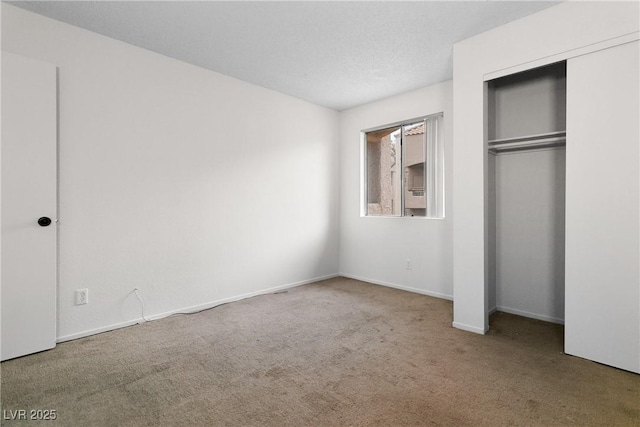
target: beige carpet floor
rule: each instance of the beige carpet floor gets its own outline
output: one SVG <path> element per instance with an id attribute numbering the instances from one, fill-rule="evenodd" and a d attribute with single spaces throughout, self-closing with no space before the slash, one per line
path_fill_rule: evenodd
<path id="1" fill-rule="evenodd" d="M 485 337 L 452 328 L 452 302 L 341 278 L 223 305 L 194 315 L 180 315 L 58 345 L 55 349 L 2 363 L 2 399 L 3 418 L 17 409 L 56 409 L 56 421 L 29 422 L 3 420 L 3 425 L 124 426 L 312 426 L 491 425 L 607 425 L 640 426 L 640 376 L 563 354 L 563 327 L 499 312 L 491 318 L 491 330 Z"/>

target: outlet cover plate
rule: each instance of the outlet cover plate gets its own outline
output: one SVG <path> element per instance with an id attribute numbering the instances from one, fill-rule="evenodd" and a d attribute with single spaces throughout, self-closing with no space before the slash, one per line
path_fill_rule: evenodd
<path id="1" fill-rule="evenodd" d="M 88 289 L 84 288 L 86 289 L 80 289 L 76 290 L 75 295 L 75 301 L 76 305 L 80 305 L 87 304 L 88 302 Z"/>

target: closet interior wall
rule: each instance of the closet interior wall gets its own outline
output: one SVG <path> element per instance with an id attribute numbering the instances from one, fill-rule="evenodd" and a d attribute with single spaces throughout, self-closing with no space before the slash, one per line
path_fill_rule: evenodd
<path id="1" fill-rule="evenodd" d="M 565 174 L 566 86 L 566 62 L 556 64 L 504 77 L 487 82 L 486 101 L 486 132 L 488 140 L 487 178 L 488 186 L 488 240 L 489 310 L 506 312 L 558 323 L 564 323 Z"/>

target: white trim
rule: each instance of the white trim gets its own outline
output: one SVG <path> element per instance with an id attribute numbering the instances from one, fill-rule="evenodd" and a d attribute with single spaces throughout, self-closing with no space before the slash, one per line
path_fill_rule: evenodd
<path id="1" fill-rule="evenodd" d="M 465 331 L 483 335 L 489 330 L 487 328 L 487 330 L 473 326 L 464 324 L 457 322 L 453 322 L 452 325 L 455 328 Z"/>
<path id="2" fill-rule="evenodd" d="M 362 131 L 360 133 L 360 217 L 367 217 L 368 213 L 367 174 L 367 139 L 366 132 Z"/>
<path id="3" fill-rule="evenodd" d="M 524 71 L 577 57 L 620 45 L 640 40 L 640 32 L 636 31 L 631 33 L 616 37 L 606 40 L 566 51 L 513 66 L 488 73 L 483 76 L 484 81 L 487 81 Z"/>
<path id="4" fill-rule="evenodd" d="M 89 336 L 122 328 L 138 324 L 144 323 L 144 320 L 141 318 L 137 320 L 131 320 L 110 325 L 77 333 L 58 337 L 56 339 L 57 344 L 64 342 L 86 337 Z"/>
<path id="5" fill-rule="evenodd" d="M 498 311 L 530 318 L 543 321 L 564 325 L 564 319 L 557 318 L 549 316 L 543 315 L 538 314 L 516 309 L 501 306 L 497 306 L 494 310 Z"/>
<path id="6" fill-rule="evenodd" d="M 215 301 L 174 310 L 149 316 L 145 316 L 152 321 L 168 317 L 174 314 L 183 313 L 187 314 L 204 310 L 218 306 L 223 304 L 261 295 L 272 293 L 291 288 L 334 278 L 339 276 L 339 274 L 333 274 L 278 286 L 262 290 L 239 295 L 218 300 Z M 136 319 L 126 321 L 98 328 L 58 337 L 55 342 L 59 343 L 77 339 L 126 327 L 146 322 L 141 317 Z"/>
<path id="7" fill-rule="evenodd" d="M 381 215 L 377 216 L 373 215 L 362 215 L 361 218 L 385 219 L 389 219 L 420 220 L 444 220 L 447 218 L 443 217 L 438 217 L 416 216 L 389 216 Z"/>
<path id="8" fill-rule="evenodd" d="M 361 281 L 376 285 L 397 289 L 410 292 L 424 295 L 437 298 L 442 299 L 453 301 L 453 296 L 436 292 L 400 285 L 388 282 L 380 281 L 372 279 L 349 274 L 345 273 L 339 273 L 338 275 L 343 277 Z"/>
<path id="9" fill-rule="evenodd" d="M 413 124 L 416 122 L 423 121 L 429 118 L 441 116 L 443 117 L 444 113 L 443 111 L 438 112 L 410 119 L 398 121 L 383 125 L 365 129 L 361 130 L 361 133 L 368 133 L 395 127 L 400 127 L 404 125 Z"/>

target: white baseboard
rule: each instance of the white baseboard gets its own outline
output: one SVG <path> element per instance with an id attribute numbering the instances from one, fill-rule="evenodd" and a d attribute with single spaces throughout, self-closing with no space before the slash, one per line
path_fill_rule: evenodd
<path id="1" fill-rule="evenodd" d="M 142 318 L 117 323 L 98 328 L 93 329 L 76 333 L 57 337 L 56 343 L 60 343 L 77 339 L 110 331 L 143 323 L 145 322 Z"/>
<path id="2" fill-rule="evenodd" d="M 152 315 L 145 316 L 151 321 L 157 320 L 179 313 L 191 313 L 200 311 L 215 307 L 224 304 L 260 295 L 268 294 L 291 288 L 334 278 L 339 276 L 339 274 L 331 274 L 310 279 L 278 286 L 222 299 L 202 304 L 186 307 Z M 73 340 L 138 324 L 144 323 L 146 321 L 140 317 L 136 319 L 126 321 L 72 334 L 61 336 L 56 339 L 57 343 Z"/>
<path id="3" fill-rule="evenodd" d="M 373 284 L 397 289 L 411 292 L 429 296 L 452 301 L 454 296 L 436 292 L 419 289 L 382 281 L 372 279 L 355 275 L 344 273 L 339 273 L 338 276 L 357 280 Z"/>
<path id="4" fill-rule="evenodd" d="M 399 285 L 391 283 L 372 279 L 345 273 L 340 273 L 339 276 L 362 281 L 374 284 L 412 292 L 434 297 L 453 301 L 453 296 L 430 291 Z M 484 335 L 487 331 L 482 328 L 480 328 L 456 322 L 453 322 L 452 326 L 458 329 Z"/>
<path id="5" fill-rule="evenodd" d="M 564 319 L 557 318 L 549 316 L 543 315 L 538 314 L 525 311 L 502 306 L 497 306 L 495 311 L 498 311 L 530 318 L 558 324 L 564 325 Z"/>
<path id="6" fill-rule="evenodd" d="M 453 322 L 452 325 L 453 327 L 458 329 L 483 335 L 488 331 L 484 329 L 486 328 L 480 328 L 473 326 L 457 322 Z"/>

